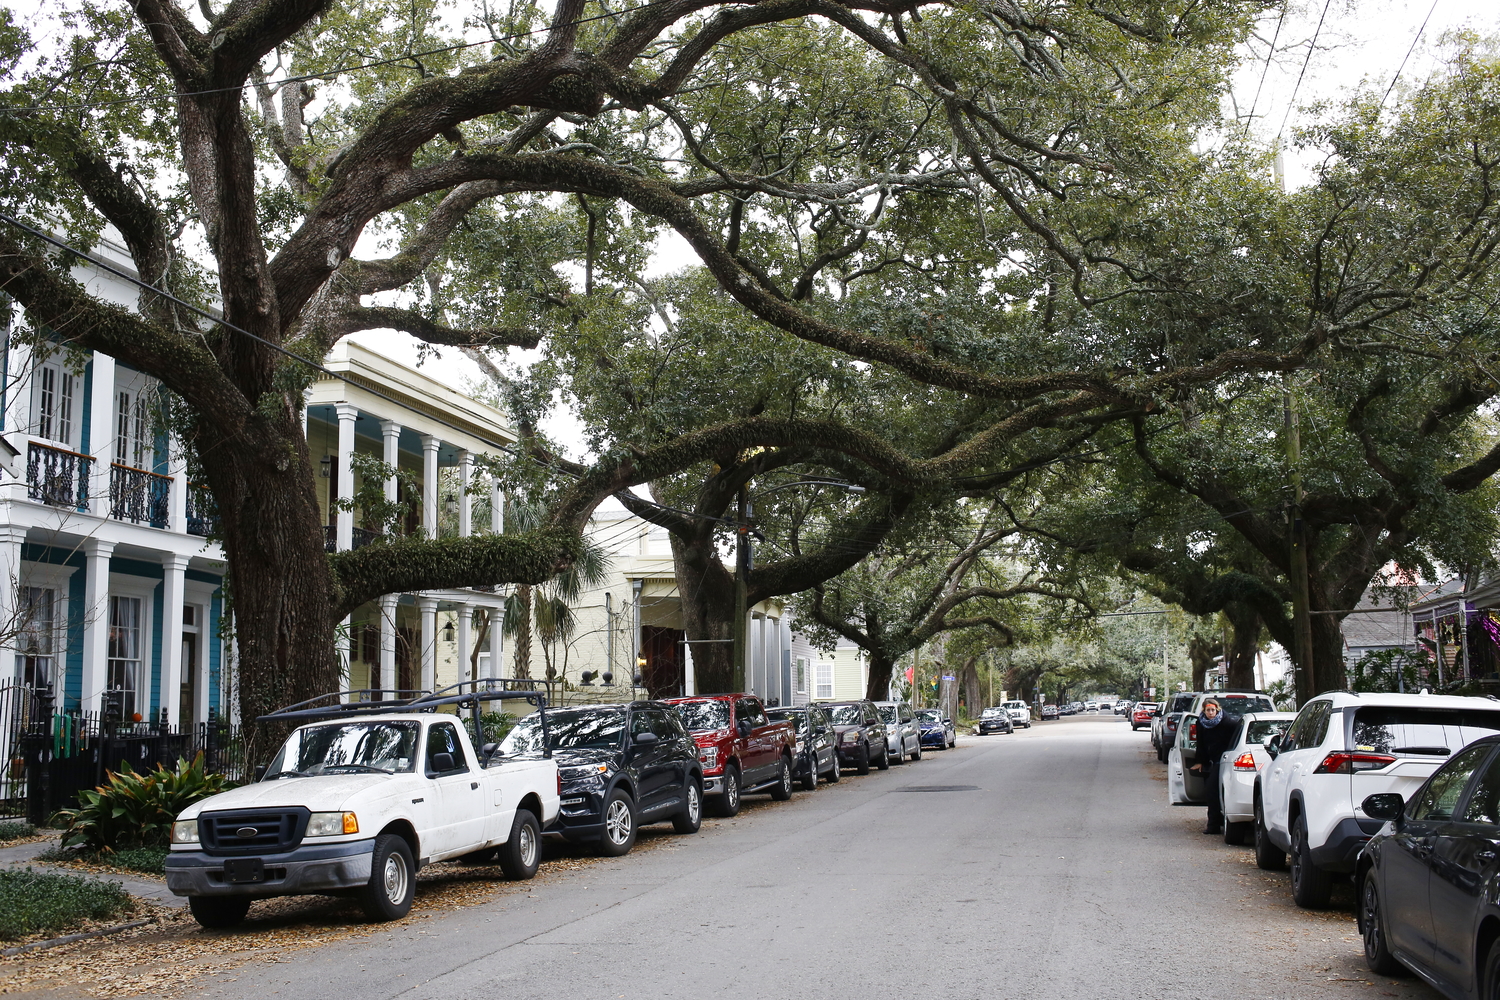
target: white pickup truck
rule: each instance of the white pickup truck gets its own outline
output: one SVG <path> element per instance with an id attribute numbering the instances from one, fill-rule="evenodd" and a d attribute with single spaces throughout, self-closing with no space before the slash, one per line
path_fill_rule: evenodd
<path id="1" fill-rule="evenodd" d="M 173 825 L 166 874 L 169 890 L 188 899 L 194 917 L 205 927 L 229 927 L 243 920 L 253 899 L 309 893 L 346 894 L 357 897 L 370 920 L 397 920 L 411 909 L 416 871 L 424 864 L 467 855 L 497 857 L 508 878 L 529 880 L 538 869 L 541 830 L 558 817 L 560 777 L 552 759 L 488 759 L 490 754 L 477 755 L 462 723 L 455 715 L 396 711 L 313 722 L 292 732 L 259 781 L 202 800 L 182 812 Z"/>

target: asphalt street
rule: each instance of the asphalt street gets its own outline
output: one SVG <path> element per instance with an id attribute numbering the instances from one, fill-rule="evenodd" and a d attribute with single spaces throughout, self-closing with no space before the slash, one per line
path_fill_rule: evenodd
<path id="1" fill-rule="evenodd" d="M 1363 963 L 1347 889 L 1335 899 L 1344 909 L 1310 914 L 1291 905 L 1284 873 L 1260 873 L 1248 851 L 1201 834 L 1203 810 L 1167 807 L 1163 768 L 1122 718 L 1084 716 L 1035 726 L 1013 736 L 965 737 L 960 748 L 773 804 L 756 795 L 738 819 L 707 821 L 698 836 L 652 834 L 634 854 L 512 888 L 487 904 L 434 913 L 429 918 L 238 969 L 228 978 L 203 980 L 193 994 L 214 997 L 505 998 L 854 997 L 868 998 L 1109 997 L 1199 998 L 1437 997 L 1413 981 L 1371 977 Z"/>

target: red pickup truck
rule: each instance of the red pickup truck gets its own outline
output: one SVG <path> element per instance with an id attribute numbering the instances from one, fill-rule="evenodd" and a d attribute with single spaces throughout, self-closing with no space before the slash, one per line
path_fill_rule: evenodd
<path id="1" fill-rule="evenodd" d="M 739 811 L 741 794 L 768 790 L 778 802 L 791 798 L 793 787 L 793 764 L 796 748 L 795 729 L 790 721 L 770 721 L 759 697 L 744 694 L 724 694 L 666 700 L 677 707 L 688 730 L 699 747 L 703 774 L 705 803 L 722 816 L 733 816 Z"/>

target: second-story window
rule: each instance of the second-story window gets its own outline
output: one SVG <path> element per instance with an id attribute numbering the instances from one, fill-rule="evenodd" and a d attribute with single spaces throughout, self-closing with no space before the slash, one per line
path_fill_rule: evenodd
<path id="1" fill-rule="evenodd" d="M 149 469 L 154 460 L 154 442 L 152 438 L 152 425 L 146 393 L 138 389 L 128 389 L 117 392 L 117 417 L 116 462 L 139 469 Z"/>
<path id="2" fill-rule="evenodd" d="M 48 362 L 39 365 L 36 371 L 36 396 L 34 409 L 33 434 L 38 437 L 56 442 L 70 449 L 74 447 L 75 413 L 75 393 L 76 377 L 57 362 Z"/>
<path id="3" fill-rule="evenodd" d="M 816 667 L 816 680 L 815 697 L 821 699 L 828 699 L 833 697 L 833 665 L 826 663 L 818 663 Z"/>

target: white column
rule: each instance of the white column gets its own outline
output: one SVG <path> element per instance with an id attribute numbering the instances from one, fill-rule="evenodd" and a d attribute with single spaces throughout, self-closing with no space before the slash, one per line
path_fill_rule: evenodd
<path id="1" fill-rule="evenodd" d="M 472 499 L 469 494 L 473 463 L 472 455 L 465 450 L 458 453 L 459 493 L 459 537 L 469 537 L 472 533 Z"/>
<path id="2" fill-rule="evenodd" d="M 90 485 L 89 511 L 98 517 L 107 517 L 109 513 L 110 466 L 114 460 L 116 440 L 115 360 L 110 356 L 95 351 L 93 355 L 92 387 L 90 397 L 90 443 L 89 452 L 94 458 Z"/>
<path id="3" fill-rule="evenodd" d="M 160 683 L 160 702 L 158 709 L 165 707 L 167 714 L 167 722 L 174 725 L 180 722 L 180 691 L 182 676 L 182 638 L 185 571 L 189 562 L 189 557 L 167 552 L 162 559 L 164 574 L 163 599 L 163 633 L 161 642 Z"/>
<path id="4" fill-rule="evenodd" d="M 25 624 L 18 619 L 21 548 L 25 535 L 25 529 L 11 524 L 0 523 L 0 635 L 10 635 L 11 641 L 0 645 L 0 678 L 11 678 L 14 660 L 11 654 L 18 635 L 18 627 Z M 53 670 L 54 697 L 62 694 L 62 670 Z"/>
<path id="5" fill-rule="evenodd" d="M 437 615 L 438 599 L 424 596 L 417 599 L 420 616 L 420 638 L 421 688 L 431 691 L 436 689 Z"/>
<path id="6" fill-rule="evenodd" d="M 380 682 L 370 686 L 384 688 L 400 688 L 396 672 L 396 645 L 397 611 L 399 604 L 399 595 L 387 594 L 379 597 L 379 631 L 380 655 L 379 660 Z"/>
<path id="7" fill-rule="evenodd" d="M 340 501 L 348 501 L 354 490 L 352 459 L 355 443 L 355 427 L 359 409 L 350 403 L 337 403 L 336 408 L 338 424 L 337 490 Z M 337 513 L 336 526 L 336 547 L 340 552 L 352 549 L 353 511 L 340 509 Z"/>
<path id="8" fill-rule="evenodd" d="M 184 445 L 175 435 L 168 435 L 168 474 L 172 477 L 169 487 L 168 529 L 174 533 L 187 534 L 186 504 L 188 484 Z"/>
<path id="9" fill-rule="evenodd" d="M 309 414 L 308 412 L 310 392 L 303 392 L 302 405 L 300 417 L 302 431 L 304 438 L 305 442 L 308 434 Z"/>
<path id="10" fill-rule="evenodd" d="M 211 661 L 211 644 L 220 642 L 220 701 L 233 698 L 226 681 L 230 673 L 229 667 L 233 658 L 233 638 L 226 641 L 220 639 L 216 631 L 210 628 L 212 605 L 211 597 L 200 607 L 197 657 L 193 691 L 194 696 L 193 721 L 206 724 L 210 705 Z"/>
<path id="11" fill-rule="evenodd" d="M 429 539 L 435 539 L 438 535 L 438 520 L 440 487 L 438 469 L 438 452 L 441 446 L 441 440 L 434 436 L 425 434 L 421 436 L 424 454 L 423 459 L 423 536 Z"/>
<path id="12" fill-rule="evenodd" d="M 384 484 L 384 497 L 387 502 L 395 502 L 398 498 L 398 480 L 394 472 L 399 463 L 399 440 L 402 428 L 396 421 L 382 419 L 380 423 L 383 441 L 383 452 L 382 461 L 393 470 L 393 474 L 387 478 Z"/>
<path id="13" fill-rule="evenodd" d="M 503 532 L 504 524 L 504 505 L 505 499 L 497 479 L 491 478 L 491 532 L 498 534 Z"/>
<path id="14" fill-rule="evenodd" d="M 462 604 L 457 608 L 456 641 L 455 656 L 459 680 L 475 679 L 471 664 L 472 640 L 472 619 L 474 608 L 470 605 Z"/>
<path id="15" fill-rule="evenodd" d="M 240 683 L 237 643 L 232 639 L 225 643 L 222 652 L 220 679 L 220 703 L 217 707 L 221 717 L 227 714 L 231 725 L 237 726 L 241 725 L 239 691 Z M 207 685 L 205 681 L 204 690 L 204 710 L 201 718 L 207 719 L 209 709 L 207 703 Z M 230 612 L 230 636 L 238 635 L 232 612 Z"/>
<path id="16" fill-rule="evenodd" d="M 490 619 L 488 637 L 490 658 L 489 663 L 489 676 L 496 677 L 504 677 L 505 673 L 503 661 L 503 634 L 504 612 L 502 606 L 493 606 L 489 608 Z"/>
<path id="17" fill-rule="evenodd" d="M 108 677 L 108 658 L 107 635 L 109 623 L 109 564 L 114 542 L 93 538 L 85 542 L 85 595 L 83 611 L 82 688 L 81 708 L 85 711 L 97 712 L 102 710 L 102 700 Z"/>
<path id="18" fill-rule="evenodd" d="M 683 697 L 689 697 L 696 695 L 696 687 L 695 668 L 691 643 L 684 643 L 684 684 Z"/>

